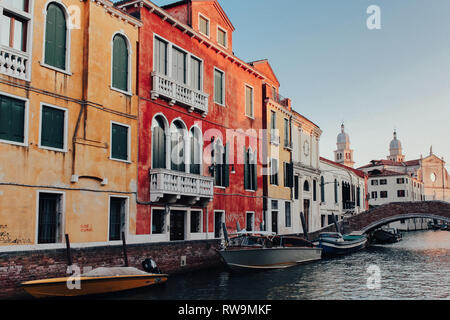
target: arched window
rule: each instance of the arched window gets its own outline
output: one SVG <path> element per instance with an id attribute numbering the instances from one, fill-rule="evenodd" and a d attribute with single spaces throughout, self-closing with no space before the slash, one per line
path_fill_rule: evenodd
<path id="1" fill-rule="evenodd" d="M 325 203 L 325 183 L 323 175 L 321 178 L 321 183 L 320 187 L 321 191 L 321 202 L 324 203 Z"/>
<path id="2" fill-rule="evenodd" d="M 309 182 L 306 180 L 305 180 L 303 189 L 305 192 L 309 192 L 310 190 Z"/>
<path id="3" fill-rule="evenodd" d="M 166 167 L 166 126 L 164 121 L 162 117 L 158 116 L 153 120 L 152 129 L 152 169 L 165 169 Z"/>
<path id="4" fill-rule="evenodd" d="M 112 77 L 112 87 L 123 91 L 128 92 L 129 91 L 128 82 L 129 77 L 128 73 L 129 65 L 129 55 L 127 41 L 123 35 L 118 34 L 113 37 Z"/>
<path id="5" fill-rule="evenodd" d="M 170 153 L 171 161 L 171 169 L 175 171 L 185 172 L 186 168 L 185 163 L 185 141 L 184 137 L 186 133 L 184 124 L 180 120 L 175 120 L 171 127 L 171 155 Z"/>
<path id="6" fill-rule="evenodd" d="M 199 175 L 201 174 L 202 154 L 202 136 L 199 128 L 193 127 L 190 132 L 190 173 Z"/>
<path id="7" fill-rule="evenodd" d="M 66 70 L 66 53 L 67 29 L 66 16 L 63 8 L 58 3 L 50 3 L 47 8 L 45 38 L 45 56 L 44 58 L 45 64 L 62 70 Z"/>

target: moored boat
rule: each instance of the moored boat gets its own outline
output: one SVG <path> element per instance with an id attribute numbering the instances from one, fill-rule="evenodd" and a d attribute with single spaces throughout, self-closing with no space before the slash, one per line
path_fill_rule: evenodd
<path id="1" fill-rule="evenodd" d="M 165 283 L 168 279 L 168 275 L 164 274 L 148 273 L 135 268 L 123 267 L 118 267 L 114 268 L 98 268 L 77 277 L 76 276 L 30 281 L 22 283 L 24 290 L 34 297 L 39 298 L 70 297 L 84 296 L 102 294 L 124 291 Z"/>
<path id="2" fill-rule="evenodd" d="M 343 255 L 355 252 L 365 248 L 367 242 L 367 238 L 364 234 L 354 233 L 347 235 L 342 235 L 341 233 L 333 232 L 319 234 L 321 235 L 316 243 L 318 247 L 323 249 L 323 255 Z"/>
<path id="3" fill-rule="evenodd" d="M 373 237 L 374 243 L 379 244 L 389 244 L 396 243 L 402 240 L 402 236 L 401 233 L 399 233 L 397 229 L 393 228 L 388 228 L 384 227 L 382 228 L 374 231 L 372 235 Z"/>
<path id="4" fill-rule="evenodd" d="M 233 270 L 259 270 L 282 269 L 292 267 L 304 263 L 320 260 L 321 258 L 322 249 L 316 247 L 310 242 L 298 237 L 277 236 L 276 234 L 265 232 L 248 232 L 244 230 L 239 232 L 232 238 L 227 240 L 223 247 L 219 252 L 224 261 L 229 268 Z"/>

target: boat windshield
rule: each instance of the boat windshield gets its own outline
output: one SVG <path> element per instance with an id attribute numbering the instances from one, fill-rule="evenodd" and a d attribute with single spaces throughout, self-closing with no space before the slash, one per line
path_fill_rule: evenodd
<path id="1" fill-rule="evenodd" d="M 321 235 L 320 233 L 320 238 L 330 238 L 337 239 L 342 238 L 342 235 L 339 233 L 322 233 Z"/>

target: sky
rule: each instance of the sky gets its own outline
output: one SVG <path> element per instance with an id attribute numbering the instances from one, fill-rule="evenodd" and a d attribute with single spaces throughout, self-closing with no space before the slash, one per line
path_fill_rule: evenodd
<path id="1" fill-rule="evenodd" d="M 268 59 L 281 84 L 280 95 L 291 98 L 293 108 L 319 126 L 323 132 L 320 143 L 320 155 L 333 161 L 337 135 L 343 122 L 350 137 L 351 147 L 354 151 L 355 167 L 360 167 L 375 159 L 386 159 L 389 153 L 389 144 L 396 128 L 407 161 L 428 156 L 432 144 L 434 153 L 450 162 L 450 1 L 445 0 L 230 0 L 218 0 L 236 29 L 233 35 L 233 49 L 236 56 L 245 61 Z M 367 7 L 377 5 L 380 9 L 381 29 L 369 30 L 366 20 L 372 15 L 367 13 Z M 164 5 L 175 1 L 153 0 L 156 5 Z"/>

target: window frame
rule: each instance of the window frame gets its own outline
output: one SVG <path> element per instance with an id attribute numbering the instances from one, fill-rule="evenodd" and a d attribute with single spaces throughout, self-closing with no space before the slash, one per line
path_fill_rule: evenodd
<path id="1" fill-rule="evenodd" d="M 210 19 L 201 13 L 199 11 L 198 16 L 198 29 L 199 33 L 205 36 L 209 39 L 210 39 L 211 29 L 211 23 Z M 207 34 L 206 34 L 201 31 L 200 25 L 200 19 L 202 18 L 207 21 Z"/>
<path id="2" fill-rule="evenodd" d="M 245 109 L 245 115 L 249 118 L 253 120 L 255 119 L 254 108 L 254 87 L 246 83 L 244 85 Z M 247 89 L 250 89 L 251 95 L 251 114 L 247 114 Z"/>
<path id="3" fill-rule="evenodd" d="M 292 228 L 292 205 L 290 201 L 286 201 L 284 202 L 285 204 L 284 212 L 285 214 L 285 227 L 288 228 Z M 288 212 L 287 208 L 289 208 L 289 220 L 287 219 L 288 217 Z"/>
<path id="4" fill-rule="evenodd" d="M 226 107 L 226 73 L 222 70 L 216 67 L 214 67 L 213 77 L 214 93 L 213 92 L 214 98 L 214 103 L 220 106 L 225 107 Z M 216 71 L 217 71 L 222 74 L 222 103 L 216 101 L 216 86 L 215 77 Z"/>
<path id="5" fill-rule="evenodd" d="M 124 213 L 124 223 L 125 237 L 128 238 L 129 232 L 129 228 L 128 230 L 129 225 L 128 220 L 130 208 L 130 197 L 126 196 L 110 194 L 109 196 L 108 194 L 108 220 L 107 227 L 108 225 L 107 238 L 107 242 L 116 242 L 116 243 L 123 240 L 110 240 L 111 232 L 110 228 L 111 218 L 111 198 L 116 198 L 120 199 L 125 200 Z"/>
<path id="6" fill-rule="evenodd" d="M 44 20 L 43 36 L 42 49 L 42 58 L 40 62 L 39 62 L 42 67 L 50 69 L 70 76 L 72 75 L 71 68 L 71 58 L 70 60 L 71 54 L 71 30 L 72 28 L 70 20 L 70 15 L 68 9 L 65 4 L 60 1 L 49 1 L 45 4 L 43 12 Z M 64 13 L 66 21 L 66 41 L 65 64 L 65 70 L 45 63 L 46 38 L 47 30 L 47 18 L 48 6 L 53 3 L 59 5 L 62 9 Z"/>
<path id="7" fill-rule="evenodd" d="M 35 215 L 36 219 L 35 230 L 35 241 L 34 243 L 40 247 L 50 247 L 59 244 L 63 243 L 63 238 L 59 239 L 59 242 L 44 244 L 39 242 L 39 210 L 40 194 L 54 194 L 60 196 L 59 203 L 60 215 L 61 213 L 60 220 L 60 227 L 61 237 L 63 237 L 63 230 L 65 230 L 66 224 L 66 191 L 57 191 L 40 189 L 36 191 L 36 206 Z"/>
<path id="8" fill-rule="evenodd" d="M 255 211 L 246 211 L 245 220 L 245 225 L 246 231 L 255 231 L 256 227 L 256 219 L 255 215 L 256 215 Z M 247 230 L 248 222 L 248 215 L 251 214 L 251 222 L 252 230 Z"/>
<path id="9" fill-rule="evenodd" d="M 160 236 L 167 235 L 168 233 L 167 226 L 169 225 L 167 224 L 168 220 L 167 217 L 168 215 L 165 208 L 159 207 L 152 207 L 151 210 L 151 219 L 150 232 L 150 236 Z M 161 233 L 154 233 L 153 230 L 154 215 L 154 211 L 159 211 L 163 212 L 163 219 L 164 219 Z"/>
<path id="10" fill-rule="evenodd" d="M 131 158 L 131 126 L 129 125 L 114 121 L 110 120 L 110 148 L 109 160 L 110 160 L 127 163 L 132 163 Z M 113 125 L 117 125 L 119 126 L 126 127 L 127 129 L 127 160 L 113 158 L 112 153 L 113 146 L 112 143 L 112 129 Z"/>
<path id="11" fill-rule="evenodd" d="M 10 94 L 0 91 L 0 96 L 3 96 L 2 95 L 7 97 L 25 102 L 24 107 L 25 105 L 24 116 L 24 142 L 22 143 L 9 140 L 0 139 L 0 143 L 2 143 L 14 145 L 18 146 L 27 147 L 29 146 L 28 136 L 29 130 L 29 106 L 30 102 L 29 99 Z"/>
<path id="12" fill-rule="evenodd" d="M 111 47 L 110 76 L 110 89 L 118 92 L 128 96 L 132 96 L 132 65 L 131 67 L 132 62 L 132 58 L 133 52 L 130 40 L 122 30 L 113 33 L 111 40 Z M 114 38 L 117 36 L 122 36 L 126 42 L 128 53 L 128 59 L 127 82 L 127 86 L 128 90 L 127 91 L 117 88 L 113 86 L 113 72 L 114 50 Z"/>
<path id="13" fill-rule="evenodd" d="M 39 133 L 38 148 L 52 151 L 68 153 L 68 114 L 69 110 L 66 108 L 61 107 L 54 105 L 42 102 L 40 104 L 39 125 Z M 43 125 L 42 121 L 43 107 L 47 107 L 59 110 L 64 111 L 64 147 L 61 149 L 53 147 L 50 147 L 42 145 L 42 125 Z"/>
<path id="14" fill-rule="evenodd" d="M 188 226 L 189 234 L 200 234 L 204 233 L 203 231 L 204 227 L 203 222 L 203 210 L 197 209 L 193 209 L 189 211 L 189 224 Z M 195 232 L 192 231 L 192 214 L 194 213 L 198 213 L 199 215 L 199 231 Z"/>
<path id="15" fill-rule="evenodd" d="M 216 39 L 218 44 L 222 47 L 226 49 L 228 49 L 228 31 L 225 29 L 218 25 L 217 24 L 216 33 Z M 219 42 L 219 31 L 222 31 L 224 34 L 224 39 L 225 43 L 223 44 Z"/>

